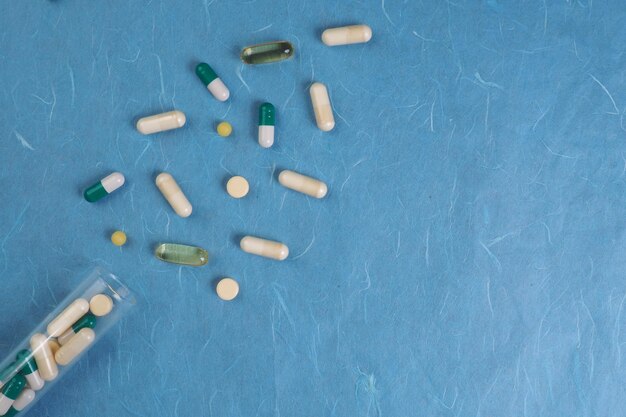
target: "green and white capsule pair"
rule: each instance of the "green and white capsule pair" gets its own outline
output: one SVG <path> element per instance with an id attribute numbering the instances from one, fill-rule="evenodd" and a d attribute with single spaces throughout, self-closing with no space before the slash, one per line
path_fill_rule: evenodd
<path id="1" fill-rule="evenodd" d="M 89 202 L 95 202 L 99 200 L 121 187 L 125 183 L 125 179 L 124 175 L 118 172 L 114 172 L 86 189 L 84 193 L 84 198 Z"/>
<path id="2" fill-rule="evenodd" d="M 215 98 L 220 101 L 226 101 L 229 97 L 230 94 L 228 89 L 223 82 L 216 73 L 207 63 L 201 63 L 197 65 L 195 70 L 196 74 Z"/>
<path id="3" fill-rule="evenodd" d="M 259 109 L 259 118 L 258 141 L 260 145 L 265 148 L 268 148 L 272 146 L 274 142 L 275 126 L 275 110 L 274 106 L 270 103 L 267 102 L 262 104 Z"/>
<path id="4" fill-rule="evenodd" d="M 29 385 L 31 389 L 37 391 L 42 389 L 44 385 L 44 381 L 40 375 L 38 369 L 36 362 L 31 354 L 29 350 L 24 349 L 19 352 L 16 358 L 17 360 L 18 366 L 22 365 L 20 372 L 25 378 Z"/>
<path id="5" fill-rule="evenodd" d="M 28 406 L 31 402 L 32 403 L 36 396 L 35 391 L 29 388 L 25 388 L 14 401 L 11 407 L 3 417 L 13 417 Z"/>
<path id="6" fill-rule="evenodd" d="M 83 328 L 88 328 L 92 329 L 95 328 L 97 319 L 92 313 L 87 313 L 77 321 L 68 329 L 60 335 L 57 339 L 58 343 L 62 346 L 64 345 L 75 335 Z"/>

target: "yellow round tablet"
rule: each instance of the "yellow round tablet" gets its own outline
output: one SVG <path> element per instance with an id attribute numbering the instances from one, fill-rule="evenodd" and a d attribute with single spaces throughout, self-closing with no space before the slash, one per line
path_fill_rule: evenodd
<path id="1" fill-rule="evenodd" d="M 231 124 L 227 122 L 223 121 L 224 122 L 220 122 L 217 126 L 217 132 L 219 136 L 223 137 L 227 137 L 231 135 L 233 129 Z"/>
<path id="2" fill-rule="evenodd" d="M 247 195 L 249 191 L 249 186 L 248 182 L 244 177 L 240 176 L 233 176 L 228 180 L 226 188 L 229 195 L 234 198 L 241 198 Z"/>
<path id="3" fill-rule="evenodd" d="M 230 278 L 222 278 L 218 283 L 216 289 L 217 294 L 222 300 L 229 301 L 233 300 L 238 295 L 239 289 L 239 284 L 234 279 Z"/>
<path id="4" fill-rule="evenodd" d="M 90 303 L 90 310 L 92 314 L 99 317 L 104 316 L 110 313 L 113 307 L 113 303 L 112 299 L 108 296 L 104 294 L 97 294 L 91 298 Z"/>
<path id="5" fill-rule="evenodd" d="M 111 236 L 111 240 L 113 244 L 117 246 L 121 246 L 125 244 L 127 240 L 127 237 L 125 233 L 121 231 L 115 231 Z"/>

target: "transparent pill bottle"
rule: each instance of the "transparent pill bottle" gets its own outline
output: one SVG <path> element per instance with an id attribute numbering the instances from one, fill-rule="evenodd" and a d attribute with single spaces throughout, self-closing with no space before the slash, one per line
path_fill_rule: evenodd
<path id="1" fill-rule="evenodd" d="M 95 267 L 86 273 L 72 292 L 63 299 L 56 308 L 45 317 L 0 363 L 0 416 L 26 415 L 29 409 L 46 395 L 58 381 L 62 379 L 72 366 L 81 360 L 82 356 L 92 347 L 137 304 L 133 293 L 118 277 L 101 267 Z M 60 386 L 53 392 L 58 398 L 62 398 L 64 389 Z M 63 340 L 63 344 L 59 344 L 59 340 Z"/>

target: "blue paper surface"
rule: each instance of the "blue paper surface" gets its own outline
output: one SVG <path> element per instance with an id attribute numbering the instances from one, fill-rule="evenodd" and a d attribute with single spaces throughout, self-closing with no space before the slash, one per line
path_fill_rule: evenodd
<path id="1" fill-rule="evenodd" d="M 624 415 L 626 353 L 625 272 L 626 78 L 626 11 L 620 1 L 330 1 L 35 1 L 5 2 L 0 13 L 0 202 L 0 266 L 3 288 L 0 310 L 0 354 L 7 354 L 76 284 L 76 273 L 92 263 L 106 266 L 136 291 L 141 305 L 99 343 L 29 414 L 35 416 L 557 416 Z M 237 56 L 244 45 L 287 38 L 296 46 L 296 58 L 279 64 L 245 67 Z M 202 246 L 212 253 L 210 264 L 198 269 L 159 262 L 151 253 L 160 241 Z M 292 169 L 327 181 L 330 195 L 319 201 L 282 188 L 275 179 L 281 169 Z M 315 125 L 307 89 L 314 80 L 328 85 L 338 125 L 331 133 L 321 133 Z M 319 41 L 323 28 L 358 23 L 371 25 L 374 35 L 369 44 L 330 48 Z M 175 215 L 153 183 L 160 171 L 171 172 L 191 200 L 195 212 L 185 220 Z M 291 248 L 290 259 L 281 263 L 242 253 L 237 240 L 246 233 L 283 241 Z M 140 135 L 133 126 L 138 117 L 176 108 L 187 113 L 185 128 L 151 136 Z M 277 108 L 276 144 L 267 151 L 256 144 L 258 104 L 270 100 Z M 126 186 L 94 205 L 82 199 L 82 190 L 114 170 L 126 174 Z M 200 60 L 210 63 L 232 92 L 225 104 L 213 99 L 192 71 Z M 240 281 L 241 294 L 233 303 L 222 302 L 214 293 L 215 281 L 227 275 Z M 252 192 L 242 201 L 228 197 L 223 186 L 232 174 L 248 178 Z M 226 140 L 217 136 L 214 125 L 222 119 L 232 123 L 235 134 Z M 115 229 L 127 231 L 127 246 L 115 248 L 108 239 Z"/>

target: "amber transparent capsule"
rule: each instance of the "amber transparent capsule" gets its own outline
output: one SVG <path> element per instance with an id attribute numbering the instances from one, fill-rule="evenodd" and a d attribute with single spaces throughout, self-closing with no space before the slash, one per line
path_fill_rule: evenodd
<path id="1" fill-rule="evenodd" d="M 294 53 L 294 48 L 292 44 L 286 41 L 276 41 L 256 45 L 248 46 L 243 49 L 240 56 L 242 61 L 247 64 L 251 64 L 253 65 L 277 62 L 291 58 Z"/>

